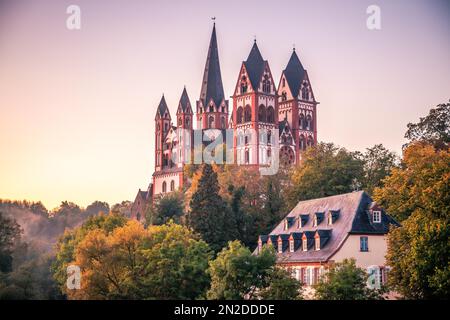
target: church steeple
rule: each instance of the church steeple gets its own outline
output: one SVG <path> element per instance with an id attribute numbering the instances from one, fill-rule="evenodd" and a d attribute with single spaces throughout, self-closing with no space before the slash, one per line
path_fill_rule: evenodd
<path id="1" fill-rule="evenodd" d="M 224 93 L 221 75 L 219 59 L 215 22 L 214 24 L 210 42 L 209 47 L 207 58 L 204 71 L 203 79 L 200 96 L 200 99 L 205 107 L 210 101 L 211 98 L 218 107 L 224 98 Z"/>
<path id="2" fill-rule="evenodd" d="M 228 100 L 225 100 L 225 96 L 222 82 L 219 58 L 217 40 L 215 23 L 214 23 L 208 51 L 207 58 L 204 70 L 203 78 L 199 100 L 197 102 L 197 115 L 198 127 L 203 129 L 210 128 L 228 128 Z"/>

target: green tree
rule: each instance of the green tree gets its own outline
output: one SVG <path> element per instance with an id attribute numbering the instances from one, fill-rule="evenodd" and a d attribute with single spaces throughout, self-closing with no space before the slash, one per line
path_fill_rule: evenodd
<path id="1" fill-rule="evenodd" d="M 19 225 L 14 220 L 4 216 L 2 212 L 0 212 L 0 272 L 8 272 L 12 271 L 12 265 L 13 259 L 12 255 L 14 246 L 16 242 L 20 239 L 22 231 Z"/>
<path id="2" fill-rule="evenodd" d="M 344 259 L 342 262 L 336 263 L 332 266 L 330 268 L 315 287 L 315 298 L 321 300 L 378 300 L 383 299 L 383 289 L 372 289 L 367 286 L 368 275 L 366 271 L 356 266 L 354 259 Z"/>
<path id="3" fill-rule="evenodd" d="M 151 204 L 149 207 L 146 214 L 146 221 L 147 225 L 159 225 L 164 224 L 171 220 L 179 224 L 184 213 L 183 204 L 183 198 L 182 193 L 178 192 L 172 192 L 163 196 L 156 201 L 153 206 Z"/>
<path id="4" fill-rule="evenodd" d="M 437 105 L 435 109 L 432 108 L 427 116 L 419 119 L 421 120 L 417 123 L 409 123 L 407 126 L 408 130 L 405 134 L 405 138 L 411 142 L 418 141 L 424 141 L 432 144 L 439 149 L 447 149 L 450 142 L 450 101 L 447 103 Z"/>
<path id="5" fill-rule="evenodd" d="M 318 145 L 307 149 L 302 158 L 302 162 L 294 168 L 291 174 L 291 178 L 290 185 L 287 191 L 287 201 L 292 209 L 299 201 L 304 200 L 335 195 L 353 191 L 361 184 L 361 178 L 363 175 L 363 162 L 359 157 L 357 153 L 347 151 L 345 148 L 339 148 L 331 143 L 319 143 Z"/>
<path id="6" fill-rule="evenodd" d="M 206 295 L 210 299 L 228 300 L 235 299 L 256 299 L 260 298 L 277 299 L 293 299 L 298 298 L 301 287 L 300 283 L 294 279 L 287 273 L 279 270 L 275 265 L 276 258 L 273 249 L 265 247 L 263 251 L 257 255 L 253 255 L 248 248 L 244 246 L 238 241 L 229 242 L 228 247 L 223 249 L 218 255 L 216 259 L 210 262 L 209 273 L 211 276 L 211 287 Z"/>
<path id="7" fill-rule="evenodd" d="M 398 167 L 399 160 L 397 155 L 387 149 L 381 144 L 378 144 L 370 148 L 367 148 L 365 153 L 361 155 L 361 160 L 363 161 L 364 175 L 362 181 L 362 185 L 364 190 L 371 194 L 372 194 L 375 188 L 383 186 L 383 179 L 387 177 L 391 173 L 392 169 Z"/>
<path id="8" fill-rule="evenodd" d="M 216 173 L 209 164 L 204 164 L 202 168 L 202 173 L 198 183 L 197 189 L 192 196 L 190 203 L 189 225 L 193 228 L 193 230 L 201 235 L 202 239 L 206 241 L 216 253 L 225 246 L 227 241 L 235 238 L 237 229 L 235 222 L 226 203 L 219 194 L 219 186 Z"/>
<path id="9" fill-rule="evenodd" d="M 449 258 L 450 246 L 450 224 L 448 218 L 430 219 L 429 215 L 421 209 L 418 209 L 407 219 L 403 223 L 401 228 L 396 228 L 390 231 L 388 238 L 388 242 L 387 263 L 392 269 L 389 274 L 389 281 L 394 289 L 408 299 L 447 299 L 450 295 L 450 262 Z"/>

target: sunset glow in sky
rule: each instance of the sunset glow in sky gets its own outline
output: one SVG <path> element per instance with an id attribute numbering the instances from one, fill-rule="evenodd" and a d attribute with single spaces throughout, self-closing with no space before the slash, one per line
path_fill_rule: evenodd
<path id="1" fill-rule="evenodd" d="M 49 208 L 56 207 L 63 199 L 85 206 L 96 200 L 106 201 L 112 205 L 123 200 L 133 200 L 138 188 L 147 189 L 154 167 L 154 119 L 159 100 L 164 92 L 170 111 L 174 114 L 185 84 L 193 107 L 199 96 L 202 77 L 212 26 L 211 17 L 215 15 L 223 83 L 227 95 L 232 95 L 241 62 L 247 58 L 255 36 L 263 57 L 268 60 L 277 83 L 295 45 L 298 54 L 309 75 L 318 104 L 318 141 L 333 142 L 348 149 L 361 151 L 379 142 L 400 154 L 406 125 L 426 115 L 431 107 L 450 99 L 450 6 L 447 0 L 426 0 L 264 1 L 259 0 L 233 1 L 58 0 L 0 0 L 0 199 L 40 200 Z M 81 7 L 81 30 L 70 31 L 66 27 L 66 9 L 71 3 Z M 366 26 L 366 7 L 376 3 L 381 9 L 381 30 L 369 31 Z"/>

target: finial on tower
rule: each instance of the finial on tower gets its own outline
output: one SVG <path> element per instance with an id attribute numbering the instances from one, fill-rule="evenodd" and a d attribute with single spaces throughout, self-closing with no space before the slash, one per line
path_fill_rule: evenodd
<path id="1" fill-rule="evenodd" d="M 256 35 L 254 35 L 254 43 L 258 42 L 257 41 Z"/>
<path id="2" fill-rule="evenodd" d="M 215 23 L 216 17 L 214 16 L 215 17 L 211 17 L 211 19 L 213 22 L 213 23 L 215 27 Z"/>
<path id="3" fill-rule="evenodd" d="M 293 45 L 293 50 L 295 53 L 296 48 L 295 47 L 295 42 Z"/>

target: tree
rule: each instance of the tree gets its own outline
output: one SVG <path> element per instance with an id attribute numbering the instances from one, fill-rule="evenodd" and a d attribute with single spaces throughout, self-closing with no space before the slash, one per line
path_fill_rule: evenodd
<path id="1" fill-rule="evenodd" d="M 407 127 L 408 129 L 404 137 L 411 142 L 418 141 L 424 141 L 432 144 L 439 149 L 447 149 L 450 141 L 450 99 L 448 103 L 437 105 L 434 109 L 432 108 L 427 116 L 419 119 L 421 120 L 417 123 L 408 123 Z"/>
<path id="2" fill-rule="evenodd" d="M 356 153 L 350 152 L 343 148 L 339 148 L 331 143 L 319 143 L 318 145 L 307 149 L 302 158 L 302 162 L 294 168 L 291 174 L 291 182 L 287 192 L 287 202 L 292 209 L 299 201 L 329 196 L 354 191 L 361 182 L 361 178 L 363 175 L 363 162 Z"/>
<path id="3" fill-rule="evenodd" d="M 110 212 L 110 208 L 108 203 L 107 202 L 95 201 L 93 203 L 87 206 L 85 210 L 85 214 L 89 215 L 96 215 L 101 213 L 103 214 L 107 214 Z"/>
<path id="4" fill-rule="evenodd" d="M 81 267 L 83 280 L 81 289 L 69 293 L 69 297 L 75 299 L 192 299 L 204 296 L 209 280 L 206 271 L 211 253 L 208 245 L 190 230 L 185 227 L 172 223 L 160 226 L 152 226 L 146 230 L 138 221 L 130 220 L 124 225 L 115 229 L 109 233 L 101 229 L 92 229 L 77 246 L 76 251 L 75 264 Z"/>
<path id="5" fill-rule="evenodd" d="M 181 193 L 177 192 L 172 192 L 167 194 L 156 201 L 156 203 L 152 206 L 150 205 L 147 213 L 146 214 L 146 223 L 149 225 L 159 225 L 164 224 L 171 220 L 179 224 L 184 213 L 183 204 L 183 198 Z"/>
<path id="6" fill-rule="evenodd" d="M 265 300 L 297 300 L 302 299 L 301 290 L 302 292 L 302 286 L 300 282 L 291 276 L 290 272 L 286 270 L 279 267 L 274 267 L 269 274 L 267 282 L 269 283 L 268 287 L 262 289 L 258 295 Z"/>
<path id="7" fill-rule="evenodd" d="M 269 299 L 293 299 L 298 298 L 301 287 L 300 283 L 294 279 L 287 273 L 279 270 L 275 265 L 276 258 L 274 252 L 271 248 L 265 247 L 261 253 L 257 255 L 253 255 L 248 248 L 244 246 L 238 241 L 229 242 L 228 247 L 223 249 L 218 255 L 216 259 L 210 262 L 209 273 L 211 276 L 211 287 L 206 295 L 210 299 L 223 299 L 227 300 L 268 298 Z"/>
<path id="8" fill-rule="evenodd" d="M 429 215 L 421 209 L 418 209 L 407 219 L 403 223 L 401 228 L 395 228 L 389 232 L 388 241 L 387 264 L 392 268 L 389 274 L 389 281 L 394 289 L 408 299 L 448 299 L 450 292 L 450 262 L 449 258 L 450 246 L 450 227 L 449 218 L 430 219 Z"/>
<path id="9" fill-rule="evenodd" d="M 381 144 L 377 144 L 371 148 L 367 148 L 365 153 L 361 155 L 361 160 L 363 161 L 364 175 L 362 181 L 363 189 L 370 194 L 372 194 L 375 188 L 384 186 L 382 180 L 391 173 L 392 169 L 398 167 L 398 158 L 396 154 L 388 150 Z"/>
<path id="10" fill-rule="evenodd" d="M 12 259 L 13 248 L 16 242 L 20 239 L 22 231 L 19 225 L 13 220 L 9 218 L 4 216 L 2 212 L 0 212 L 0 272 L 8 272 L 12 271 Z"/>
<path id="11" fill-rule="evenodd" d="M 88 219 L 79 227 L 72 230 L 65 231 L 56 245 L 56 256 L 51 268 L 55 280 L 59 285 L 61 292 L 67 295 L 66 279 L 67 281 L 67 267 L 72 264 L 75 260 L 76 249 L 80 242 L 84 240 L 84 239 L 90 231 L 100 229 L 107 235 L 117 228 L 125 225 L 127 219 L 120 214 L 111 214 L 108 215 L 93 216 Z"/>
<path id="12" fill-rule="evenodd" d="M 219 194 L 219 187 L 216 173 L 209 164 L 204 164 L 202 168 L 202 173 L 198 183 L 198 187 L 192 197 L 190 204 L 189 224 L 193 230 L 201 235 L 202 239 L 206 241 L 215 252 L 217 252 L 226 245 L 227 241 L 235 238 L 236 232 L 236 225 L 232 218 L 226 203 Z"/>
<path id="13" fill-rule="evenodd" d="M 431 218 L 447 217 L 450 210 L 450 195 L 448 191 L 448 186 L 450 183 L 450 155 L 448 150 L 438 150 L 432 145 L 422 142 L 416 142 L 411 144 L 405 149 L 401 168 L 394 168 L 391 175 L 387 177 L 383 180 L 384 186 L 381 188 L 376 188 L 374 192 L 374 199 L 388 211 L 392 216 L 400 221 L 404 220 L 412 214 L 416 209 L 421 209 L 428 213 Z"/>
<path id="14" fill-rule="evenodd" d="M 336 263 L 332 266 L 330 268 L 315 287 L 315 298 L 321 300 L 377 300 L 384 299 L 382 295 L 384 291 L 381 289 L 372 289 L 367 286 L 368 275 L 365 270 L 357 267 L 354 259 L 344 259 L 342 262 Z"/>

